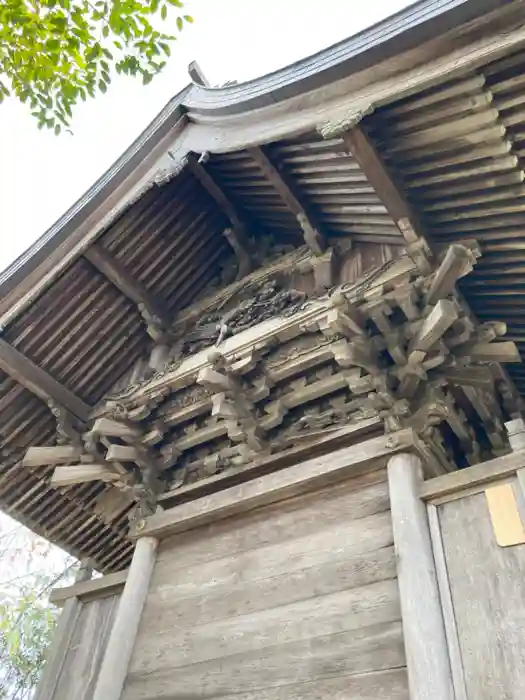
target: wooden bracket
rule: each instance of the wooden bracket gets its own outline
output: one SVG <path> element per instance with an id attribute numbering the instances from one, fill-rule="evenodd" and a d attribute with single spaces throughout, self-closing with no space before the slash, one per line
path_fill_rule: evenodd
<path id="1" fill-rule="evenodd" d="M 52 401 L 66 409 L 82 421 L 86 421 L 92 408 L 70 390 L 37 365 L 4 339 L 0 337 L 0 369 L 21 385 L 47 403 Z"/>
<path id="2" fill-rule="evenodd" d="M 302 229 L 305 242 L 315 255 L 322 255 L 326 249 L 327 243 L 327 236 L 322 227 L 315 219 L 308 206 L 295 190 L 292 184 L 286 176 L 271 160 L 263 148 L 259 147 L 248 148 L 249 154 L 259 167 L 263 174 L 279 195 L 288 208 L 294 215 Z"/>
<path id="3" fill-rule="evenodd" d="M 171 323 L 167 312 L 155 297 L 151 295 L 141 282 L 134 277 L 121 263 L 99 244 L 94 243 L 85 251 L 84 255 L 89 262 L 115 286 L 119 291 L 136 305 L 147 326 L 148 333 L 156 342 L 160 341 L 169 330 Z"/>
<path id="4" fill-rule="evenodd" d="M 360 124 L 356 124 L 347 131 L 342 136 L 347 152 L 354 157 L 368 181 L 373 188 L 401 233 L 407 244 L 407 252 L 422 274 L 428 274 L 432 268 L 432 253 L 418 215 L 409 203 L 400 186 L 396 181 L 373 142 Z"/>
<path id="5" fill-rule="evenodd" d="M 187 167 L 207 191 L 233 225 L 224 231 L 224 235 L 230 244 L 238 260 L 239 266 L 238 279 L 251 272 L 254 266 L 247 239 L 248 228 L 241 213 L 216 182 L 203 164 L 203 157 L 198 158 L 195 153 L 191 153 L 186 156 Z"/>

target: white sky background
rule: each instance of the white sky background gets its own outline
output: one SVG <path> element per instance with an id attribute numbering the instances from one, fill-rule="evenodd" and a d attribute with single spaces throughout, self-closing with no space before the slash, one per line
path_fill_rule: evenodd
<path id="1" fill-rule="evenodd" d="M 230 80 L 243 81 L 275 70 L 338 42 L 412 3 L 404 0 L 186 0 L 185 11 L 194 18 L 194 24 L 186 26 L 163 73 L 147 87 L 130 78 L 116 78 L 108 93 L 80 106 L 74 116 L 72 137 L 66 134 L 56 137 L 51 133 L 39 131 L 28 107 L 12 101 L 0 105 L 0 270 L 5 268 L 65 212 L 121 154 L 173 96 L 189 82 L 186 66 L 196 59 L 212 84 L 222 84 Z M 0 581 L 13 572 L 13 563 L 4 561 L 0 568 Z M 12 521 L 0 514 L 0 532 L 11 529 Z M 166 33 L 177 32 L 166 23 Z"/>

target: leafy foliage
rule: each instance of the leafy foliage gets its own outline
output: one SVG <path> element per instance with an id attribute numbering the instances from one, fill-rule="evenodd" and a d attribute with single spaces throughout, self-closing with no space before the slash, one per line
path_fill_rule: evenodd
<path id="1" fill-rule="evenodd" d="M 147 85 L 164 66 L 171 52 L 171 46 L 177 37 L 159 30 L 163 22 L 175 16 L 174 25 L 179 32 L 193 18 L 181 13 L 184 4 L 178 0 L 0 0 L 0 102 L 12 93 L 21 101 L 29 104 L 40 128 L 46 127 L 54 129 L 57 134 L 70 124 L 74 106 L 99 92 L 105 93 L 110 85 L 113 72 L 138 77 Z"/>
<path id="2" fill-rule="evenodd" d="M 59 612 L 47 602 L 50 590 L 60 582 L 70 583 L 77 567 L 75 560 L 60 553 L 47 542 L 18 526 L 6 532 L 0 532 L 0 557 L 3 563 L 8 562 L 7 570 L 17 574 L 0 585 L 0 700 L 29 700 L 39 679 L 47 647 L 51 639 Z"/>

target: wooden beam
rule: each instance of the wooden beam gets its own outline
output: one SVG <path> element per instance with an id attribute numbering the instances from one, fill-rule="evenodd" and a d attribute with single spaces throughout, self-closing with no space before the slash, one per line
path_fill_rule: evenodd
<path id="1" fill-rule="evenodd" d="M 138 530 L 132 528 L 130 535 L 164 537 L 245 512 L 254 508 L 273 503 L 370 471 L 378 470 L 384 468 L 389 457 L 398 451 L 418 450 L 419 439 L 411 429 L 405 429 L 394 434 L 377 437 L 325 456 L 303 462 L 282 471 L 265 475 L 261 477 L 215 493 L 207 497 L 188 502 L 169 510 L 157 513 L 147 518 L 145 526 Z"/>
<path id="2" fill-rule="evenodd" d="M 354 157 L 364 174 L 389 213 L 405 240 L 408 246 L 423 247 L 423 257 L 429 255 L 430 251 L 418 216 L 408 201 L 401 188 L 388 168 L 375 145 L 360 125 L 355 125 L 343 134 L 343 139 L 347 152 Z M 427 272 L 431 272 L 429 267 Z"/>
<path id="3" fill-rule="evenodd" d="M 53 589 L 50 594 L 49 601 L 58 607 L 62 607 L 66 601 L 72 598 L 76 598 L 86 602 L 95 599 L 112 596 L 120 593 L 125 584 L 128 572 L 126 570 L 63 587 Z"/>
<path id="4" fill-rule="evenodd" d="M 307 206 L 302 200 L 289 180 L 273 163 L 261 146 L 248 149 L 249 154 L 259 167 L 266 178 L 277 192 L 290 211 L 294 214 L 302 228 L 305 242 L 314 254 L 321 255 L 326 249 L 327 236 Z"/>
<path id="5" fill-rule="evenodd" d="M 237 276 L 238 280 L 253 270 L 253 266 L 247 234 L 248 229 L 241 213 L 216 182 L 204 166 L 205 154 L 199 158 L 193 152 L 186 156 L 187 167 L 215 201 L 219 207 L 231 222 L 233 228 L 226 228 L 224 234 L 233 249 L 239 264 L 239 271 Z"/>
<path id="6" fill-rule="evenodd" d="M 55 468 L 51 481 L 51 486 L 56 487 L 68 486 L 98 480 L 107 482 L 118 481 L 122 478 L 117 472 L 112 472 L 105 465 L 91 464 L 83 464 L 79 465 L 74 465 L 60 466 Z"/>
<path id="7" fill-rule="evenodd" d="M 168 330 L 171 324 L 168 312 L 164 308 L 162 304 L 148 291 L 142 283 L 138 280 L 115 258 L 99 244 L 94 243 L 84 252 L 84 257 L 124 295 L 138 307 L 146 322 L 150 325 L 161 325 L 164 330 Z"/>
<path id="8" fill-rule="evenodd" d="M 62 446 L 38 446 L 30 447 L 23 458 L 22 463 L 23 467 L 37 467 L 63 464 L 67 464 L 80 459 L 83 452 L 81 448 L 74 446 L 60 445 Z"/>
<path id="9" fill-rule="evenodd" d="M 0 338 L 0 369 L 31 392 L 46 402 L 55 401 L 83 421 L 87 421 L 92 408 L 71 391 L 2 338 Z"/>
<path id="10" fill-rule="evenodd" d="M 141 433 L 138 429 L 121 422 L 106 418 L 100 418 L 95 421 L 91 433 L 95 436 L 116 437 L 126 441 L 135 441 L 141 437 Z"/>
<path id="11" fill-rule="evenodd" d="M 219 206 L 235 228 L 244 228 L 245 226 L 242 215 L 216 182 L 204 166 L 202 159 L 199 159 L 196 154 L 191 153 L 186 156 L 187 166 L 189 169 Z"/>

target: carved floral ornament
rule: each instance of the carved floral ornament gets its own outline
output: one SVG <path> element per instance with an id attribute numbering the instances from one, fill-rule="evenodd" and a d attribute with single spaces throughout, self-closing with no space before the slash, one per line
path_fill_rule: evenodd
<path id="1" fill-rule="evenodd" d="M 273 281 L 265 282 L 240 299 L 218 305 L 196 325 L 202 335 L 190 336 L 184 342 L 215 349 L 169 372 L 130 394 L 107 402 L 102 415 L 84 437 L 85 451 L 75 453 L 80 463 L 55 468 L 58 485 L 76 469 L 79 479 L 101 478 L 139 502 L 141 514 L 151 511 L 161 492 L 199 478 L 206 478 L 225 469 L 240 468 L 264 456 L 290 447 L 299 441 L 319 439 L 320 434 L 371 418 L 382 420 L 386 432 L 411 427 L 424 438 L 436 465 L 436 473 L 478 461 L 483 455 L 503 453 L 508 447 L 503 422 L 516 414 L 519 408 L 497 363 L 520 361 L 515 344 L 499 340 L 506 331 L 504 323 L 477 324 L 454 289 L 457 279 L 471 269 L 478 254 L 467 246 L 451 246 L 434 273 L 424 276 L 404 261 L 379 269 L 351 289 L 339 288 L 314 301 Z M 245 342 L 228 351 L 228 335 L 252 329 Z M 281 320 L 270 326 L 261 322 L 275 318 Z"/>

